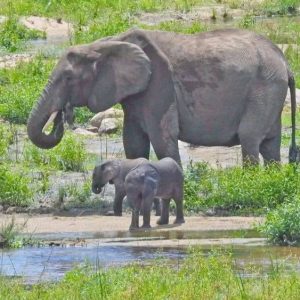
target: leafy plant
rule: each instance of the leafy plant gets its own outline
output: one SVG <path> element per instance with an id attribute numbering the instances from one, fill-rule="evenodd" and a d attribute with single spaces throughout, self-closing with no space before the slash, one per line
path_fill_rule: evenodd
<path id="1" fill-rule="evenodd" d="M 287 203 L 283 204 L 276 209 L 271 211 L 267 214 L 265 222 L 259 226 L 259 230 L 266 235 L 269 241 L 275 244 L 286 245 L 292 245 L 300 243 L 300 199 L 299 194 L 296 198 Z"/>
<path id="2" fill-rule="evenodd" d="M 65 171 L 84 171 L 84 164 L 87 158 L 87 154 L 85 150 L 83 142 L 73 134 L 69 133 L 70 134 L 66 133 L 62 141 L 55 148 L 48 150 L 43 150 L 37 147 L 30 143 L 25 146 L 24 154 L 24 158 L 27 163 L 32 164 L 36 166 L 49 166 L 50 168 L 57 169 Z"/>
<path id="3" fill-rule="evenodd" d="M 30 181 L 26 173 L 20 169 L 16 170 L 11 170 L 10 165 L 0 164 L 0 202 L 1 204 L 21 206 L 26 206 L 30 204 L 32 199 L 32 192 L 29 185 Z"/>

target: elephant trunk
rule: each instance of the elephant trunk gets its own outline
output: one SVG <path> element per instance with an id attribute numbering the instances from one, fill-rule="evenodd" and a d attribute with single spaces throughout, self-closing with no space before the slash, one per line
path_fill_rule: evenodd
<path id="1" fill-rule="evenodd" d="M 51 103 L 45 96 L 45 91 L 44 93 L 31 113 L 28 120 L 27 129 L 28 135 L 31 141 L 37 146 L 44 149 L 49 149 L 55 147 L 61 140 L 63 136 L 64 130 L 63 119 L 62 114 L 62 110 L 51 111 L 50 107 Z M 53 126 L 51 132 L 48 134 L 44 132 L 46 128 L 53 120 Z"/>

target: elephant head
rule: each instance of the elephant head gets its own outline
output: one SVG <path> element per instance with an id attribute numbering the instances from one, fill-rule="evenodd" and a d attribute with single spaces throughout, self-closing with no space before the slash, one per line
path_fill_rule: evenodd
<path id="1" fill-rule="evenodd" d="M 28 121 L 27 129 L 30 140 L 39 147 L 47 149 L 55 146 L 59 143 L 63 136 L 64 128 L 64 119 L 70 119 L 71 112 L 74 107 L 87 106 L 91 111 L 96 112 L 105 110 L 130 95 L 136 94 L 145 90 L 151 77 L 151 67 L 150 60 L 143 50 L 138 46 L 132 43 L 106 40 L 102 41 L 101 40 L 90 44 L 72 47 L 61 57 L 50 78 L 48 83 L 43 92 L 41 97 L 32 111 Z M 52 122 L 53 124 L 52 130 L 47 134 L 46 130 Z"/>
<path id="2" fill-rule="evenodd" d="M 114 183 L 111 181 L 117 177 L 120 172 L 121 167 L 119 161 L 117 160 L 109 160 L 94 168 L 92 179 L 92 189 L 93 193 L 98 194 L 100 193 L 104 185 L 105 186 L 108 182 L 110 183 Z"/>

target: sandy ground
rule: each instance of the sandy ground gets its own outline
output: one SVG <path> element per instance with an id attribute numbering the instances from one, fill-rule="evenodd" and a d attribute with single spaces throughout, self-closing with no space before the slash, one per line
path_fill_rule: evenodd
<path id="1" fill-rule="evenodd" d="M 63 216 L 43 215 L 30 216 L 25 214 L 16 214 L 15 219 L 17 224 L 22 224 L 27 221 L 25 232 L 38 234 L 61 233 L 74 233 L 74 237 L 78 233 L 82 233 L 86 232 L 91 233 L 102 233 L 115 231 L 119 232 L 127 232 L 131 221 L 131 216 L 127 214 L 121 217 L 107 216 L 99 216 L 95 215 L 89 216 L 77 216 L 67 217 Z M 158 217 L 152 216 L 151 219 L 152 230 L 159 231 L 198 231 L 221 230 L 228 230 L 249 229 L 256 223 L 262 221 L 262 218 L 256 217 L 216 217 L 196 216 L 186 217 L 186 223 L 179 225 L 173 225 L 174 217 L 170 217 L 170 225 L 160 226 L 156 225 L 156 221 Z M 0 218 L 3 224 L 11 220 L 12 216 L 1 214 Z"/>

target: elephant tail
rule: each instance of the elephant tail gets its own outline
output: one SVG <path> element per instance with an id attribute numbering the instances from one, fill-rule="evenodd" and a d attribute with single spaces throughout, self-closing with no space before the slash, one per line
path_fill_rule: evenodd
<path id="1" fill-rule="evenodd" d="M 294 163 L 298 161 L 299 151 L 299 150 L 296 144 L 296 94 L 295 81 L 293 73 L 289 70 L 288 73 L 288 85 L 290 90 L 291 100 L 291 115 L 292 131 L 291 144 L 289 150 L 289 161 L 290 163 Z"/>

